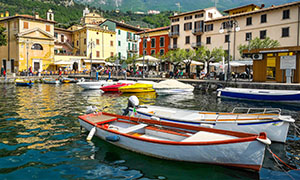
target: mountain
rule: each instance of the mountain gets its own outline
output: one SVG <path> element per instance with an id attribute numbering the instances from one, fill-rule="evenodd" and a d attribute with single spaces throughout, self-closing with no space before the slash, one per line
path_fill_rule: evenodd
<path id="1" fill-rule="evenodd" d="M 86 5 L 99 8 L 103 10 L 115 10 L 117 9 L 123 11 L 141 11 L 145 12 L 149 10 L 170 11 L 180 11 L 182 12 L 189 11 L 211 7 L 216 5 L 219 10 L 223 10 L 245 5 L 252 3 L 258 5 L 265 4 L 266 7 L 273 5 L 277 5 L 297 1 L 297 0 L 251 0 L 253 1 L 245 0 L 75 0 L 75 2 Z"/>

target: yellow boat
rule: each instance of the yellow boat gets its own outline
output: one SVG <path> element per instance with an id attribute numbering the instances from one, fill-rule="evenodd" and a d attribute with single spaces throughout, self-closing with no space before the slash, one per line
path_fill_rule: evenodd
<path id="1" fill-rule="evenodd" d="M 124 93 L 132 93 L 147 92 L 154 92 L 155 90 L 153 89 L 153 85 L 151 84 L 147 84 L 137 83 L 132 85 L 120 87 L 119 90 L 120 91 Z"/>

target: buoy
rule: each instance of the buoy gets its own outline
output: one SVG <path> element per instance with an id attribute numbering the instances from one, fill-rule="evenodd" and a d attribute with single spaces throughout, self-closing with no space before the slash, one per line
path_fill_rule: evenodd
<path id="1" fill-rule="evenodd" d="M 106 139 L 107 141 L 116 142 L 120 140 L 120 137 L 115 135 L 111 135 L 113 136 L 106 136 Z"/>
<path id="2" fill-rule="evenodd" d="M 93 137 L 96 132 L 96 127 L 93 127 L 89 133 L 86 139 L 88 141 L 90 141 Z"/>

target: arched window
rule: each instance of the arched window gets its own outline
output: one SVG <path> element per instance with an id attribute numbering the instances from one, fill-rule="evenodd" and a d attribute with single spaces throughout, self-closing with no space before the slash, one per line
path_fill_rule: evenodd
<path id="1" fill-rule="evenodd" d="M 31 48 L 33 50 L 43 50 L 43 47 L 39 44 L 33 44 Z"/>

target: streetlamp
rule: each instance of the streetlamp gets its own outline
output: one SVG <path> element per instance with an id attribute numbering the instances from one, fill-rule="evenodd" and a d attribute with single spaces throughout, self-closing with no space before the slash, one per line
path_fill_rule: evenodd
<path id="1" fill-rule="evenodd" d="M 145 39 L 146 37 L 145 30 L 142 32 L 144 32 L 143 35 L 144 33 L 143 40 L 143 46 L 142 44 L 143 50 L 142 48 L 143 52 L 143 65 L 142 78 L 144 78 L 144 68 L 145 54 L 145 49 L 147 45 L 147 40 L 149 43 L 150 39 L 149 35 L 147 35 L 147 39 Z M 139 39 L 139 42 L 141 42 L 141 39 Z"/>
<path id="2" fill-rule="evenodd" d="M 229 19 L 229 20 L 225 22 L 222 23 L 220 29 L 219 28 L 219 33 L 224 33 L 224 29 L 226 29 L 228 34 L 228 61 L 227 74 L 225 76 L 227 82 L 230 78 L 230 33 L 232 32 L 232 28 L 234 28 L 233 31 L 236 32 L 240 30 L 240 28 L 237 21 L 235 19 L 231 20 L 230 16 Z"/>
<path id="3" fill-rule="evenodd" d="M 91 37 L 91 41 L 87 44 L 89 45 L 87 46 L 91 48 L 90 57 L 91 62 L 90 73 L 90 78 L 92 75 L 92 50 L 94 46 L 95 48 L 95 43 L 92 39 Z"/>

